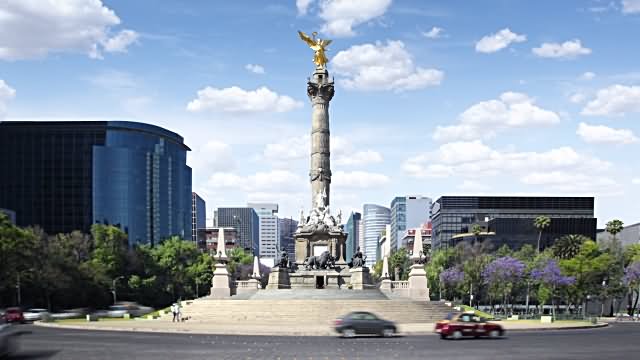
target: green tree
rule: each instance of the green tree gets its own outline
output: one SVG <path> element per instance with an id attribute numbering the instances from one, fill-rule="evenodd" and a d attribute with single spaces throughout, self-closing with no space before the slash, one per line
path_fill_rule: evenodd
<path id="1" fill-rule="evenodd" d="M 408 253 L 405 248 L 401 248 L 392 252 L 389 261 L 389 265 L 394 271 L 394 280 L 407 280 L 410 266 Z"/>
<path id="2" fill-rule="evenodd" d="M 213 267 L 214 263 L 213 259 L 210 255 L 205 253 L 201 253 L 193 264 L 187 268 L 188 273 L 190 278 L 192 278 L 195 285 L 195 298 L 199 297 L 203 290 L 207 290 L 210 286 L 213 275 Z"/>
<path id="3" fill-rule="evenodd" d="M 253 263 L 253 256 L 251 253 L 240 248 L 234 248 L 226 252 L 228 259 L 227 265 L 227 269 L 230 274 L 235 277 L 239 274 L 238 269 L 239 265 L 249 265 Z"/>
<path id="4" fill-rule="evenodd" d="M 606 232 L 610 233 L 614 242 L 616 241 L 616 235 L 624 229 L 623 222 L 617 219 L 615 219 L 606 223 L 606 229 L 605 227 Z"/>
<path id="5" fill-rule="evenodd" d="M 456 252 L 454 248 L 448 248 L 446 249 L 439 249 L 434 251 L 430 257 L 430 261 L 425 265 L 429 286 L 431 290 L 430 293 L 435 301 L 443 298 L 443 287 L 440 281 L 440 276 L 441 272 L 448 268 L 453 267 L 455 263 L 454 257 Z"/>
<path id="6" fill-rule="evenodd" d="M 16 289 L 17 293 L 15 295 L 16 303 L 19 303 L 20 291 L 17 284 L 24 280 L 28 272 L 34 267 L 35 255 L 34 249 L 36 249 L 39 238 L 33 233 L 32 229 L 23 229 L 12 224 L 6 214 L 0 212 L 0 290 Z"/>
<path id="7" fill-rule="evenodd" d="M 200 253 L 195 244 L 191 241 L 187 241 L 183 240 L 178 237 L 171 237 L 152 249 L 151 252 L 153 257 L 157 264 L 167 290 L 171 293 L 173 299 L 182 298 L 191 295 L 193 289 L 188 285 L 193 283 L 192 275 L 194 271 L 189 268 L 194 265 L 198 260 Z"/>
<path id="8" fill-rule="evenodd" d="M 474 243 L 476 243 L 478 242 L 478 238 L 482 231 L 483 230 L 481 225 L 477 224 L 473 224 L 471 227 L 471 232 L 474 236 Z"/>
<path id="9" fill-rule="evenodd" d="M 575 234 L 571 234 L 569 235 L 565 235 L 556 240 L 556 241 L 552 247 L 552 249 L 554 256 L 560 259 L 569 259 L 577 255 L 581 248 L 583 243 L 590 240 L 592 240 L 583 235 Z"/>
<path id="10" fill-rule="evenodd" d="M 534 219 L 534 227 L 539 231 L 537 243 L 537 252 L 539 253 L 541 248 L 540 247 L 541 239 L 543 231 L 550 226 L 551 222 L 551 219 L 547 216 L 539 216 Z"/>

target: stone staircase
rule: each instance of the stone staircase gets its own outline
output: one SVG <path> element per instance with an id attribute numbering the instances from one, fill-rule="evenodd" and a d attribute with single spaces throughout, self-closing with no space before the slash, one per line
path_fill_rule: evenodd
<path id="1" fill-rule="evenodd" d="M 339 317 L 353 311 L 367 311 L 372 312 L 385 319 L 400 323 L 431 323 L 441 319 L 451 311 L 450 307 L 440 302 L 414 301 L 406 299 L 389 299 L 377 290 L 354 291 L 346 290 L 336 290 L 332 293 L 325 290 L 296 290 L 290 292 L 286 290 L 274 290 L 272 294 L 267 291 L 260 291 L 248 300 L 202 298 L 183 302 L 183 316 L 189 317 L 189 322 L 208 323 L 228 323 L 254 325 L 293 325 L 302 326 L 306 323 L 311 324 L 327 324 Z M 159 321 L 170 321 L 169 316 L 163 316 Z"/>

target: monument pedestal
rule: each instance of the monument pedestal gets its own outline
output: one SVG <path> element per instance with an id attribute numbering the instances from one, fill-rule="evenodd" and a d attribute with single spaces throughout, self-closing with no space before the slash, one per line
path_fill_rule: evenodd
<path id="1" fill-rule="evenodd" d="M 360 267 L 358 268 L 353 268 L 348 271 L 351 273 L 351 285 L 353 290 L 363 290 L 368 287 L 371 283 L 370 275 L 368 267 Z"/>
<path id="2" fill-rule="evenodd" d="M 229 286 L 229 275 L 225 264 L 221 263 L 215 264 L 215 269 L 212 280 L 212 285 L 210 295 L 213 298 L 229 298 L 231 295 L 231 290 Z"/>
<path id="3" fill-rule="evenodd" d="M 271 271 L 269 275 L 268 286 L 265 288 L 269 290 L 274 289 L 287 289 L 291 288 L 289 273 L 288 269 L 284 269 L 279 267 L 274 267 Z"/>
<path id="4" fill-rule="evenodd" d="M 424 268 L 424 265 L 420 264 L 414 264 L 411 268 L 409 275 L 409 297 L 414 300 L 418 300 L 422 301 L 429 300 L 429 293 L 428 282 Z"/>

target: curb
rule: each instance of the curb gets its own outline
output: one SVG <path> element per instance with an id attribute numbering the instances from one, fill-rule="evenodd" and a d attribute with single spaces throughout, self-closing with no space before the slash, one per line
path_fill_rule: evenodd
<path id="1" fill-rule="evenodd" d="M 179 334 L 218 335 L 266 336 L 271 336 L 275 334 L 279 336 L 338 336 L 334 331 L 306 333 L 304 331 L 296 332 L 283 333 L 271 331 L 229 331 L 229 329 L 215 329 L 207 330 L 166 328 L 168 329 L 158 329 L 148 328 L 142 329 L 134 327 L 114 327 L 112 326 L 98 327 L 82 325 L 66 325 L 51 323 L 45 323 L 39 321 L 34 323 L 34 325 L 43 327 L 65 329 L 97 331 L 130 332 L 150 333 Z M 571 330 L 581 330 L 608 327 L 609 323 L 600 323 L 593 325 L 562 327 L 529 328 L 519 329 L 505 329 L 506 333 L 517 332 L 556 331 Z M 427 335 L 438 335 L 433 332 L 415 331 L 411 332 L 399 332 L 398 336 Z"/>

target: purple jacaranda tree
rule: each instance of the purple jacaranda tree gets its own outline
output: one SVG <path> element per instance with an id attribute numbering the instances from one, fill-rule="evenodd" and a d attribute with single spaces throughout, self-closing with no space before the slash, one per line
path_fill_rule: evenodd
<path id="1" fill-rule="evenodd" d="M 554 259 L 549 259 L 538 267 L 532 270 L 531 275 L 532 279 L 550 290 L 551 294 L 553 316 L 555 319 L 555 298 L 558 290 L 565 286 L 572 285 L 575 281 L 575 277 L 562 275 L 560 268 L 556 260 Z"/>
<path id="2" fill-rule="evenodd" d="M 457 288 L 464 280 L 464 272 L 456 267 L 452 267 L 444 270 L 440 274 L 439 278 L 441 283 L 446 290 L 447 295 L 452 296 L 456 293 Z"/>
<path id="3" fill-rule="evenodd" d="M 638 303 L 638 299 L 640 298 L 640 261 L 635 261 L 626 267 L 625 270 L 623 279 L 624 283 L 629 289 L 629 304 L 631 305 L 629 311 L 629 315 L 633 316 Z M 635 297 L 635 301 L 633 300 Z"/>
<path id="4" fill-rule="evenodd" d="M 486 266 L 482 273 L 483 280 L 489 287 L 490 294 L 497 296 L 501 296 L 503 301 L 503 310 L 506 315 L 506 308 L 507 300 L 516 284 L 522 279 L 525 274 L 526 265 L 521 261 L 512 257 L 507 256 L 505 257 L 501 257 L 494 260 Z"/>

